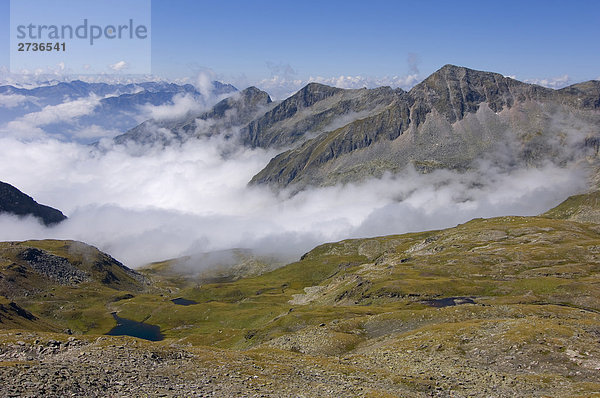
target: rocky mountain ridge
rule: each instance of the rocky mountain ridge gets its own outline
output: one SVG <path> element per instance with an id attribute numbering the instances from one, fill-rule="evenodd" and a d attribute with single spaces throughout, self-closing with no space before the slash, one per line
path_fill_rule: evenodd
<path id="1" fill-rule="evenodd" d="M 396 172 L 410 165 L 425 172 L 438 168 L 464 170 L 470 168 L 474 161 L 488 157 L 492 160 L 500 148 L 508 159 L 503 166 L 530 165 L 550 159 L 561 163 L 571 159 L 576 146 L 583 151 L 576 155 L 584 159 L 586 145 L 600 136 L 600 82 L 592 81 L 557 90 L 524 83 L 496 74 L 447 65 L 405 93 L 400 94 L 395 102 L 376 115 L 354 121 L 336 130 L 325 132 L 295 148 L 280 154 L 252 179 L 252 184 L 266 184 L 280 188 L 294 185 L 300 188 L 310 185 L 331 185 L 341 182 L 359 181 L 368 177 L 378 177 L 387 171 Z"/>
<path id="2" fill-rule="evenodd" d="M 160 142 L 167 146 L 174 135 L 177 142 L 201 136 L 220 134 L 236 139 L 245 146 L 282 150 L 252 179 L 251 184 L 265 184 L 277 189 L 292 187 L 297 191 L 309 186 L 325 186 L 382 176 L 386 172 L 397 172 L 409 166 L 425 173 L 440 168 L 467 170 L 477 161 L 485 159 L 506 168 L 535 166 L 547 161 L 565 164 L 570 161 L 587 159 L 591 149 L 596 152 L 600 141 L 600 81 L 590 81 L 555 90 L 518 81 L 496 73 L 480 71 L 447 64 L 408 91 L 386 88 L 346 90 L 312 82 L 282 102 L 256 101 L 253 96 L 235 97 L 235 110 L 243 107 L 242 102 L 256 113 L 251 117 L 238 117 L 236 112 L 218 112 L 223 103 L 201 115 L 191 115 L 185 119 L 156 125 L 163 130 L 157 140 L 156 128 L 138 126 L 118 139 L 119 144 L 131 140 L 144 143 Z M 269 95 L 253 88 L 253 92 L 264 99 Z"/>
<path id="3" fill-rule="evenodd" d="M 248 123 L 273 102 L 270 96 L 265 92 L 254 87 L 250 87 L 242 91 L 220 101 L 208 111 L 188 114 L 183 118 L 160 120 L 148 120 L 114 139 L 115 144 L 125 144 L 130 141 L 143 145 L 155 145 L 159 143 L 166 146 L 175 143 L 182 143 L 190 139 L 201 137 L 208 137 L 219 134 L 230 135 L 232 128 Z"/>
<path id="4" fill-rule="evenodd" d="M 51 207 L 39 204 L 32 198 L 11 185 L 0 181 L 0 214 L 5 213 L 20 216 L 33 216 L 37 218 L 47 226 L 58 224 L 68 218 L 60 211 Z"/>

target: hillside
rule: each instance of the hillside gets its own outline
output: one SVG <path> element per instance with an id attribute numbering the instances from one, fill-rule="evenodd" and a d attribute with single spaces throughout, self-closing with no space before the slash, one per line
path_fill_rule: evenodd
<path id="1" fill-rule="evenodd" d="M 544 217 L 559 219 L 600 224 L 600 190 L 570 197 L 558 206 L 543 214 Z"/>
<path id="2" fill-rule="evenodd" d="M 62 330 L 69 329 L 81 332 L 95 331 L 100 332 L 114 322 L 106 306 L 112 301 L 128 294 L 138 294 L 148 288 L 146 278 L 125 266 L 110 256 L 93 247 L 80 242 L 69 241 L 45 240 L 43 241 L 9 242 L 0 242 L 0 295 L 30 312 L 36 317 L 51 323 Z M 0 328 L 8 328 L 9 324 L 0 324 Z"/>

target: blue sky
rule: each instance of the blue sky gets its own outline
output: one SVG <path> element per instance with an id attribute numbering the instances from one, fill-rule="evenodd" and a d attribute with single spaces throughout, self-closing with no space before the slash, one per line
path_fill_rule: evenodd
<path id="1" fill-rule="evenodd" d="M 600 2 L 591 0 L 553 1 L 381 1 L 240 1 L 152 0 L 152 73 L 163 77 L 176 78 L 191 76 L 208 69 L 222 80 L 256 82 L 276 74 L 292 79 L 307 79 L 314 76 L 333 77 L 343 75 L 379 77 L 408 75 L 412 73 L 406 60 L 411 53 L 421 79 L 448 63 L 515 76 L 520 79 L 549 79 L 568 75 L 570 82 L 600 78 Z M 9 66 L 9 0 L 0 0 L 0 66 Z"/>

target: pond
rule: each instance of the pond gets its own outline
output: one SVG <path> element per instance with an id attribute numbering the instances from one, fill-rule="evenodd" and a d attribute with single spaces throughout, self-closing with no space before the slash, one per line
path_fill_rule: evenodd
<path id="1" fill-rule="evenodd" d="M 192 300 L 185 299 L 183 298 L 178 298 L 170 300 L 175 304 L 178 305 L 187 306 L 191 305 L 198 304 L 198 303 Z"/>
<path id="2" fill-rule="evenodd" d="M 447 298 L 437 299 L 425 300 L 421 302 L 432 307 L 441 308 L 449 306 L 453 306 L 465 304 L 477 304 L 473 299 L 475 297 L 451 297 Z"/>
<path id="3" fill-rule="evenodd" d="M 112 314 L 117 323 L 117 325 L 106 334 L 113 336 L 121 336 L 125 335 L 147 340 L 152 341 L 161 341 L 165 337 L 161 334 L 159 326 L 143 323 L 119 317 L 115 311 Z"/>

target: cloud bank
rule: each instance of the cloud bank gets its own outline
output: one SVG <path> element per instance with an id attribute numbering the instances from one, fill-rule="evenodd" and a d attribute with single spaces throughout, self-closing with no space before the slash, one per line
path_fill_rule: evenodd
<path id="1" fill-rule="evenodd" d="M 344 239 L 449 227 L 476 217 L 507 215 L 533 215 L 544 211 L 585 187 L 586 173 L 573 168 L 562 168 L 549 164 L 542 168 L 506 171 L 484 168 L 464 174 L 443 170 L 424 175 L 408 169 L 398 175 L 344 186 L 311 189 L 290 197 L 285 192 L 277 194 L 265 187 L 248 187 L 247 182 L 276 154 L 265 150 L 237 147 L 233 142 L 215 138 L 189 141 L 185 145 L 165 148 L 151 148 L 141 154 L 133 154 L 124 146 L 114 146 L 104 153 L 87 146 L 46 138 L 27 142 L 13 137 L 1 137 L 0 142 L 0 179 L 16 186 L 40 202 L 58 208 L 71 218 L 57 227 L 47 228 L 32 219 L 23 221 L 11 216 L 0 216 L 0 241 L 51 238 L 80 240 L 105 250 L 128 265 L 134 267 L 158 260 L 229 248 L 250 248 L 265 256 L 274 254 L 293 260 L 320 243 Z"/>
<path id="2" fill-rule="evenodd" d="M 28 100 L 27 96 L 15 94 L 10 95 L 4 94 L 0 94 L 0 107 L 8 108 L 10 109 L 15 108 L 21 105 L 26 102 Z"/>
<path id="3" fill-rule="evenodd" d="M 206 108 L 206 105 L 189 93 L 182 93 L 174 96 L 171 103 L 156 106 L 151 104 L 146 104 L 140 107 L 140 114 L 137 118 L 141 121 L 153 119 L 158 121 L 172 119 L 179 119 L 193 112 L 198 113 Z M 212 94 L 209 92 L 205 98 L 210 98 Z"/>
<path id="4" fill-rule="evenodd" d="M 56 105 L 48 105 L 37 112 L 32 112 L 9 122 L 0 127 L 0 134 L 13 136 L 23 138 L 38 138 L 46 136 L 46 131 L 41 127 L 51 124 L 66 122 L 70 122 L 82 116 L 91 114 L 96 107 L 100 104 L 101 97 L 93 96 L 66 102 Z"/>

